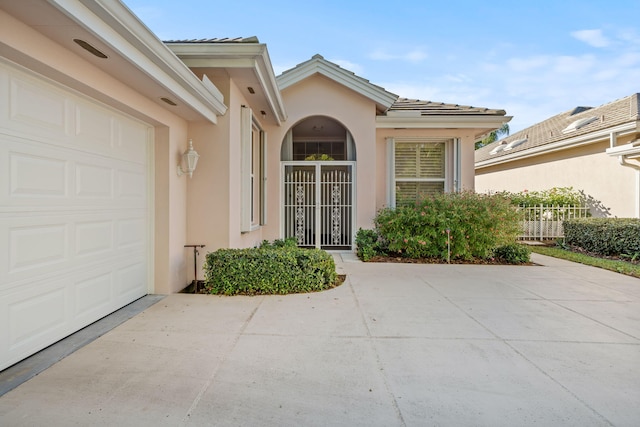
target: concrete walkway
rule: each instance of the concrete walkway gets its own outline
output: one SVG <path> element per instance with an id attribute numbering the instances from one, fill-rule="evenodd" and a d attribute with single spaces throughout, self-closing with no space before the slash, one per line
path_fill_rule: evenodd
<path id="1" fill-rule="evenodd" d="M 0 426 L 68 426 L 75 425 L 144 426 L 522 426 L 640 426 L 640 280 L 593 268 L 535 255 L 536 267 L 453 265 L 363 264 L 348 256 L 335 255 L 348 278 L 342 286 L 327 292 L 284 296 L 234 297 L 176 294 L 167 297 L 0 398 Z"/>

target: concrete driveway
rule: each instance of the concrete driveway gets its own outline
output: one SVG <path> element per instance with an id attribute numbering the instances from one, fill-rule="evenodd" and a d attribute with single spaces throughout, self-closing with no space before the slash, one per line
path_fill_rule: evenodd
<path id="1" fill-rule="evenodd" d="M 74 425 L 167 426 L 525 426 L 640 426 L 640 280 L 534 254 L 534 260 L 543 266 L 518 267 L 500 266 L 367 264 L 336 255 L 349 278 L 341 287 L 317 294 L 253 297 L 225 297 L 177 294 L 169 296 L 0 398 L 0 424 L 6 426 L 69 426 Z"/>

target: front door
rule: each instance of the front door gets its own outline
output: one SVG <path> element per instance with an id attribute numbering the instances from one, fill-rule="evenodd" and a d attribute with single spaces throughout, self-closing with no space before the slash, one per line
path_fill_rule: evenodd
<path id="1" fill-rule="evenodd" d="M 283 190 L 284 238 L 295 237 L 299 246 L 329 249 L 352 249 L 354 213 L 353 207 L 354 193 L 354 174 L 355 162 L 339 161 L 299 161 L 297 162 L 283 162 Z"/>

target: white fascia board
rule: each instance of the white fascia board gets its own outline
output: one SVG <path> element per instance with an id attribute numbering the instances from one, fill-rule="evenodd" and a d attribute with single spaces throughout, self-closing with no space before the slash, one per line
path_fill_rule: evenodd
<path id="1" fill-rule="evenodd" d="M 125 6 L 120 1 L 102 0 L 49 0 L 53 5 L 107 45 L 151 79 L 162 86 L 175 97 L 213 123 L 217 123 L 217 116 L 225 115 L 227 108 L 219 90 L 212 91 L 210 85 L 203 84 L 180 59 L 176 56 Z"/>
<path id="2" fill-rule="evenodd" d="M 606 149 L 606 153 L 610 156 L 636 156 L 640 155 L 640 143 L 636 142 L 629 143 L 622 145 Z"/>
<path id="3" fill-rule="evenodd" d="M 524 159 L 576 147 L 590 144 L 607 139 L 609 139 L 611 132 L 619 135 L 640 130 L 636 121 L 620 125 L 610 128 L 602 129 L 598 131 L 544 145 L 502 156 L 493 159 L 489 159 L 475 163 L 475 169 L 479 169 L 512 161 Z"/>
<path id="4" fill-rule="evenodd" d="M 331 64 L 321 58 L 316 58 L 311 60 L 304 64 L 277 77 L 277 82 L 281 91 L 317 73 L 321 74 L 381 105 L 384 109 L 388 109 L 399 97 L 365 80 L 346 70 Z"/>
<path id="5" fill-rule="evenodd" d="M 267 96 L 267 101 L 271 109 L 275 114 L 277 125 L 280 126 L 282 122 L 286 120 L 287 116 L 283 101 L 279 90 L 275 81 L 275 77 L 271 65 L 267 66 L 263 61 L 256 61 L 256 66 L 255 71 L 261 85 Z"/>
<path id="6" fill-rule="evenodd" d="M 242 69 L 253 69 L 258 80 L 267 97 L 267 102 L 275 115 L 278 126 L 288 117 L 286 112 L 266 46 L 265 44 L 249 43 L 170 43 L 168 48 L 181 57 L 185 64 L 190 67 Z"/>
<path id="7" fill-rule="evenodd" d="M 408 128 L 406 129 L 423 128 L 491 128 L 498 129 L 513 118 L 510 116 L 447 116 L 432 115 L 430 116 L 410 117 L 388 116 L 376 116 L 376 128 L 383 129 Z"/>

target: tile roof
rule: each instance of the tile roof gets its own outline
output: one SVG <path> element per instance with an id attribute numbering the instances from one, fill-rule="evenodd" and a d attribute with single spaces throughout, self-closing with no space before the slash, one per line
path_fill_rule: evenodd
<path id="1" fill-rule="evenodd" d="M 520 152 L 524 155 L 527 150 L 594 132 L 633 121 L 640 121 L 640 94 L 636 93 L 597 107 L 577 107 L 554 116 L 477 150 L 475 156 L 475 163 L 494 159 Z M 500 151 L 494 154 L 489 154 L 499 145 L 505 145 L 521 139 L 527 139 L 524 143 L 518 145 L 507 151 Z M 562 132 L 573 123 L 583 119 L 594 119 L 585 125 L 569 132 Z"/>
<path id="2" fill-rule="evenodd" d="M 506 115 L 505 110 L 499 109 L 492 109 L 481 107 L 466 106 L 462 105 L 428 101 L 424 101 L 416 99 L 400 98 L 389 108 L 388 112 L 419 111 L 421 116 L 442 115 L 489 115 L 502 116 Z"/>
<path id="3" fill-rule="evenodd" d="M 174 40 L 169 40 L 163 42 L 165 43 L 199 43 L 203 44 L 226 43 L 259 43 L 258 37 L 254 36 L 249 37 L 223 38 L 194 39 Z"/>

